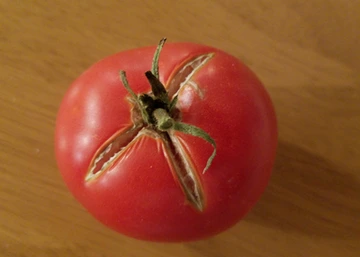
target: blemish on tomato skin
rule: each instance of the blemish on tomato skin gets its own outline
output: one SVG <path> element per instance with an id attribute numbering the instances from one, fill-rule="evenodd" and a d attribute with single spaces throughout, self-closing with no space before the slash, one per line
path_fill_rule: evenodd
<path id="1" fill-rule="evenodd" d="M 181 111 L 188 112 L 190 109 L 195 97 L 195 93 L 192 87 L 186 86 L 179 94 L 178 107 Z"/>
<path id="2" fill-rule="evenodd" d="M 193 81 L 189 81 L 189 83 L 181 88 L 178 94 L 179 99 L 178 102 L 177 106 L 181 112 L 186 112 L 190 111 L 192 105 L 196 98 L 200 98 L 200 100 L 202 100 L 204 96 L 204 94 L 199 85 L 197 84 Z"/>

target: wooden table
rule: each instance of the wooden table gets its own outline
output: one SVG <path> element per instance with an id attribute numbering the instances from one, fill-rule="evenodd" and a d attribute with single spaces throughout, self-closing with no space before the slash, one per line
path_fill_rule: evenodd
<path id="1" fill-rule="evenodd" d="M 338 256 L 351 257 L 360 256 L 360 49 L 360 2 L 353 0 L 278 0 L 164 1 L 158 0 L 148 1 L 128 0 L 86 1 L 0 0 L 0 88 L 0 257 L 60 256 L 73 257 L 137 256 L 241 257 L 329 257 Z M 228 231 L 208 240 L 184 244 L 156 244 L 130 239 L 111 231 L 92 218 L 72 197 L 62 181 L 55 162 L 53 146 L 54 122 L 60 102 L 69 84 L 84 70 L 103 57 L 125 49 L 154 44 L 164 35 L 171 41 L 190 41 L 207 44 L 223 49 L 240 58 L 254 70 L 265 84 L 275 104 L 279 122 L 279 145 L 276 165 L 269 186 L 261 199 L 243 221 Z"/>

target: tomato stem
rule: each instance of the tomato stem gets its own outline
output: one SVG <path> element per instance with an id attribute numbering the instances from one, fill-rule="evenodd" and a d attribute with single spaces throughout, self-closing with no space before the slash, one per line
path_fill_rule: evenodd
<path id="1" fill-rule="evenodd" d="M 171 129 L 174 125 L 175 122 L 174 121 L 170 116 L 168 112 L 165 109 L 159 108 L 153 112 L 153 115 L 157 122 L 156 127 L 162 131 L 165 131 Z"/>

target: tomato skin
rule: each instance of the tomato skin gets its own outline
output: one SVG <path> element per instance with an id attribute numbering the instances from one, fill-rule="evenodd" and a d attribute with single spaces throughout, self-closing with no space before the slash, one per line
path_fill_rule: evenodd
<path id="1" fill-rule="evenodd" d="M 183 122 L 200 127 L 213 137 L 217 145 L 217 154 L 212 164 L 205 174 L 201 173 L 213 149 L 210 144 L 199 138 L 178 132 L 176 134 L 196 167 L 204 192 L 206 205 L 203 212 L 199 212 L 187 203 L 181 190 L 169 167 L 164 146 L 161 141 L 144 135 L 129 147 L 126 157 L 117 162 L 107 171 L 91 181 L 84 181 L 89 165 L 96 151 L 113 135 L 131 126 L 131 104 L 125 99 L 128 94 L 119 77 L 119 70 L 125 70 L 131 87 L 137 93 L 148 93 L 151 86 L 144 75 L 145 71 L 150 70 L 155 47 L 146 47 L 122 52 L 106 58 L 95 64 L 75 80 L 65 95 L 60 107 L 56 123 L 55 144 L 56 157 L 60 171 L 69 189 L 78 201 L 95 217 L 104 224 L 121 233 L 139 239 L 154 241 L 186 241 L 202 239 L 219 233 L 234 225 L 247 213 L 260 197 L 269 180 L 275 158 L 277 142 L 277 129 L 275 112 L 270 97 L 255 74 L 236 58 L 220 50 L 211 47 L 190 43 L 167 43 L 162 51 L 159 64 L 160 79 L 166 86 L 182 65 L 195 57 L 203 54 L 214 53 L 213 57 L 192 78 L 203 93 L 203 97 L 189 86 L 180 90 L 178 105 Z"/>

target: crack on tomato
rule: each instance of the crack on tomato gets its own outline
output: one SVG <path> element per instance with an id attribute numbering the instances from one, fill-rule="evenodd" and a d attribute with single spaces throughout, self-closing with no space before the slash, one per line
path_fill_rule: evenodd
<path id="1" fill-rule="evenodd" d="M 127 90 L 134 95 L 127 99 L 132 106 L 131 113 L 131 119 L 134 125 L 115 134 L 102 145 L 91 162 L 85 181 L 91 180 L 99 176 L 110 169 L 114 164 L 137 138 L 145 133 L 149 136 L 161 138 L 164 144 L 164 148 L 167 153 L 169 166 L 172 172 L 184 194 L 188 203 L 197 210 L 201 212 L 205 207 L 205 202 L 204 193 L 198 173 L 192 159 L 188 154 L 172 129 L 168 131 L 163 131 L 157 127 L 157 123 L 151 120 L 145 120 L 142 112 L 142 108 L 147 107 L 143 98 L 147 95 L 149 98 L 152 93 L 145 95 L 136 96 L 129 87 Z M 192 78 L 214 55 L 214 53 L 207 53 L 186 61 L 170 78 L 167 89 L 167 95 L 170 99 L 177 100 L 178 95 L 183 87 L 188 86 L 192 87 L 202 100 L 203 98 L 203 92 L 196 82 Z M 180 110 L 176 108 L 176 101 L 170 101 L 175 103 L 174 105 L 167 109 L 169 117 L 176 122 L 181 121 L 181 115 Z M 154 110 L 150 111 L 146 109 L 146 114 L 151 118 L 154 111 L 164 107 L 155 105 L 156 100 L 151 101 L 150 105 Z M 123 80 L 125 86 L 127 81 Z"/>
<path id="2" fill-rule="evenodd" d="M 191 159 L 187 154 L 177 137 L 172 133 L 161 133 L 161 137 L 163 141 L 168 154 L 169 159 L 168 160 L 174 174 L 178 181 L 181 188 L 185 195 L 187 200 L 193 207 L 199 211 L 203 211 L 205 206 L 204 193 L 199 179 L 193 163 L 192 163 Z"/>
<path id="3" fill-rule="evenodd" d="M 96 177 L 105 171 L 108 170 L 119 157 L 126 148 L 138 135 L 143 127 L 144 126 L 133 126 L 115 134 L 108 140 L 102 145 L 91 162 L 90 167 L 85 179 L 87 181 Z"/>
<path id="4" fill-rule="evenodd" d="M 203 95 L 201 91 L 199 86 L 193 81 L 192 82 L 192 78 L 198 70 L 204 66 L 214 55 L 214 53 L 209 53 L 207 54 L 201 55 L 189 61 L 179 69 L 171 79 L 169 83 L 167 88 L 169 96 L 175 97 L 179 92 L 181 88 L 185 86 L 185 85 L 189 85 L 193 87 L 202 99 Z"/>
<path id="5" fill-rule="evenodd" d="M 177 137 L 171 131 L 166 133 L 162 133 L 162 137 L 169 155 L 169 164 L 173 169 L 174 174 L 178 181 L 182 190 L 184 193 L 189 204 L 199 211 L 203 211 L 205 207 L 205 203 L 204 194 L 201 183 L 191 158 L 186 152 Z M 202 91 L 196 82 L 192 80 L 193 76 L 214 56 L 214 53 L 208 53 L 197 57 L 186 62 L 171 78 L 167 88 L 169 96 L 173 98 L 177 97 L 182 88 L 186 86 L 192 87 L 202 100 L 204 96 Z M 176 120 L 180 120 L 181 116 L 178 109 L 174 107 L 174 112 L 171 116 Z"/>

